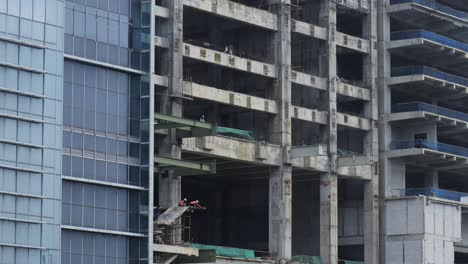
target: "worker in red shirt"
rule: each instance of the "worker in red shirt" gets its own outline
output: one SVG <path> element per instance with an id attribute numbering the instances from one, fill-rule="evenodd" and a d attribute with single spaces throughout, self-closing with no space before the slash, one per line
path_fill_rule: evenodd
<path id="1" fill-rule="evenodd" d="M 180 200 L 178 206 L 187 206 L 187 198 L 183 198 L 185 199 Z"/>
<path id="2" fill-rule="evenodd" d="M 197 200 L 193 200 L 195 201 L 191 201 L 189 204 L 189 206 L 194 207 L 202 207 L 199 203 L 199 201 Z"/>

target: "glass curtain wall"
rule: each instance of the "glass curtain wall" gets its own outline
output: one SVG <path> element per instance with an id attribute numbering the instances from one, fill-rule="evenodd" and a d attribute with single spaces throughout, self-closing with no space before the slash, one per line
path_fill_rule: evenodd
<path id="1" fill-rule="evenodd" d="M 28 263 L 60 263 L 61 177 L 62 120 L 63 24 L 64 2 L 60 0 L 0 0 L 0 7 L 0 263 L 5 264 Z"/>

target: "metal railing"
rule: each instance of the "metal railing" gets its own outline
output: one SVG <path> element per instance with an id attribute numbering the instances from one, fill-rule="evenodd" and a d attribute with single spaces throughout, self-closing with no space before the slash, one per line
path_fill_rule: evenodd
<path id="1" fill-rule="evenodd" d="M 402 103 L 396 104 L 392 106 L 392 113 L 397 113 L 415 111 L 424 111 L 440 115 L 447 117 L 456 119 L 468 122 L 468 114 L 461 112 L 441 107 L 421 102 L 410 102 L 406 103 Z"/>
<path id="2" fill-rule="evenodd" d="M 391 77 L 396 77 L 412 75 L 421 74 L 446 81 L 465 86 L 468 86 L 468 79 L 454 75 L 443 72 L 436 69 L 424 66 L 407 66 L 401 67 L 392 68 L 391 73 Z"/>
<path id="3" fill-rule="evenodd" d="M 416 38 L 422 38 L 433 41 L 437 43 L 468 52 L 468 44 L 452 39 L 448 37 L 437 34 L 429 31 L 423 30 L 409 30 L 405 31 L 399 31 L 391 33 L 391 40 L 400 40 Z"/>
<path id="4" fill-rule="evenodd" d="M 409 188 L 401 190 L 400 191 L 400 195 L 404 197 L 409 196 L 416 196 L 421 195 L 431 197 L 435 197 L 450 200 L 456 201 L 460 201 L 462 197 L 464 197 L 468 196 L 468 193 L 459 192 L 455 191 L 448 190 L 437 188 L 430 187 L 426 188 Z"/>
<path id="5" fill-rule="evenodd" d="M 408 140 L 392 141 L 390 144 L 390 149 L 395 150 L 402 149 L 419 148 L 423 148 L 432 150 L 451 154 L 464 157 L 468 157 L 468 149 L 466 148 L 451 145 L 443 143 L 435 142 L 422 139 L 416 139 L 414 140 Z"/>
<path id="6" fill-rule="evenodd" d="M 390 3 L 392 5 L 408 3 L 414 3 L 419 4 L 424 6 L 456 17 L 462 19 L 468 20 L 468 13 L 461 11 L 455 9 L 437 2 L 433 0 L 391 0 Z"/>

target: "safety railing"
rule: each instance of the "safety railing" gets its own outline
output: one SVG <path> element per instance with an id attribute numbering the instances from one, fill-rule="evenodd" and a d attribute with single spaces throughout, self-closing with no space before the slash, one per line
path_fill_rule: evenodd
<path id="1" fill-rule="evenodd" d="M 391 69 L 391 76 L 396 77 L 412 75 L 421 74 L 429 76 L 435 78 L 454 83 L 459 85 L 468 86 L 468 79 L 450 74 L 440 71 L 436 69 L 424 66 L 406 66 L 404 67 L 399 67 Z"/>
<path id="2" fill-rule="evenodd" d="M 432 150 L 451 154 L 464 157 L 468 157 L 468 149 L 466 148 L 451 145 L 443 143 L 435 142 L 422 139 L 416 139 L 414 140 L 408 140 L 392 141 L 390 144 L 390 149 L 396 150 L 401 149 L 419 148 L 423 148 Z"/>
<path id="3" fill-rule="evenodd" d="M 437 2 L 433 0 L 391 0 L 390 3 L 391 5 L 409 3 L 414 3 L 422 5 L 429 8 L 434 9 L 441 12 L 463 19 L 468 20 L 468 13 L 461 11 L 455 9 Z"/>
<path id="4" fill-rule="evenodd" d="M 468 114 L 462 112 L 456 111 L 449 109 L 421 102 L 409 102 L 407 103 L 402 103 L 396 104 L 392 106 L 392 112 L 397 113 L 415 111 L 423 111 L 432 113 L 455 119 L 462 120 L 468 122 Z"/>
<path id="5" fill-rule="evenodd" d="M 427 188 L 411 188 L 400 190 L 400 195 L 404 197 L 409 196 L 416 196 L 421 195 L 431 197 L 435 197 L 450 200 L 456 201 L 460 201 L 462 197 L 464 197 L 468 196 L 468 193 L 459 192 L 455 191 L 448 190 L 437 188 L 429 187 Z"/>
<path id="6" fill-rule="evenodd" d="M 468 44 L 437 34 L 429 31 L 423 30 L 408 30 L 406 31 L 399 31 L 391 33 L 391 40 L 401 40 L 417 38 L 423 38 L 437 43 L 468 52 Z"/>

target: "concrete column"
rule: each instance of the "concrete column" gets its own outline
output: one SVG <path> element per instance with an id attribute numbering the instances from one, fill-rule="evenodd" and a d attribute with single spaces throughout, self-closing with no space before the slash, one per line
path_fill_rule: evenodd
<path id="1" fill-rule="evenodd" d="M 160 112 L 165 114 L 180 117 L 182 116 L 182 107 L 183 103 L 181 97 L 183 84 L 183 0 L 172 0 L 167 2 L 166 6 L 169 10 L 170 16 L 167 26 L 169 27 L 167 31 L 170 35 L 169 41 L 170 47 L 169 52 L 163 59 L 164 65 L 168 65 L 168 72 L 169 86 L 165 94 L 161 96 Z M 160 207 L 165 208 L 177 205 L 177 203 L 181 198 L 181 191 L 180 178 L 171 170 L 166 174 L 159 175 L 159 201 Z M 159 147 L 160 155 L 178 159 L 181 159 L 181 149 L 180 142 L 177 141 L 175 129 L 171 129 L 168 134 L 161 143 Z"/>
<path id="2" fill-rule="evenodd" d="M 364 74 L 363 78 L 365 86 L 370 90 L 370 100 L 365 107 L 366 117 L 370 118 L 372 124 L 371 129 L 367 134 L 365 138 L 365 149 L 368 160 L 378 167 L 379 154 L 378 143 L 378 127 L 375 125 L 378 121 L 378 101 L 377 78 L 378 74 L 377 63 L 377 51 L 375 48 L 377 44 L 377 7 L 375 1 L 369 1 L 369 13 L 364 21 L 363 30 L 363 37 L 369 40 L 370 52 L 364 59 Z M 364 257 L 365 263 L 379 263 L 379 176 L 377 167 L 376 166 L 370 181 L 364 182 Z"/>
<path id="3" fill-rule="evenodd" d="M 439 179 L 438 170 L 436 169 L 432 169 L 430 170 L 426 170 L 424 173 L 424 186 L 428 188 L 438 188 L 439 186 Z"/>
<path id="4" fill-rule="evenodd" d="M 278 15 L 278 29 L 271 45 L 275 51 L 274 57 L 278 75 L 273 88 L 273 98 L 277 101 L 279 108 L 277 114 L 270 123 L 269 133 L 270 141 L 275 144 L 279 144 L 283 149 L 283 161 L 287 160 L 286 156 L 291 144 L 291 118 L 289 112 L 289 108 L 291 104 L 291 84 L 290 80 L 291 64 L 291 34 L 290 5 L 290 0 L 271 0 L 270 3 L 273 10 Z M 292 204 L 292 169 L 290 163 L 284 162 L 277 167 L 271 169 L 270 174 L 269 186 L 270 190 L 269 223 L 269 249 L 275 259 L 280 260 L 291 260 Z"/>
<path id="5" fill-rule="evenodd" d="M 392 132 L 391 125 L 388 121 L 388 116 L 391 112 L 391 89 L 388 85 L 388 80 L 391 76 L 391 56 L 387 49 L 387 44 L 390 39 L 390 18 L 386 11 L 386 7 L 389 6 L 389 0 L 377 0 L 378 28 L 377 44 L 378 52 L 378 85 L 379 131 L 379 167 L 380 219 L 380 226 L 386 227 L 386 210 L 385 208 L 386 198 L 398 194 L 395 188 L 404 187 L 405 177 L 405 165 L 403 161 L 392 159 L 388 159 L 387 154 L 390 149 L 390 144 L 392 140 Z M 379 263 L 385 264 L 385 246 L 380 246 L 380 259 Z M 380 234 L 380 245 L 385 245 L 385 241 L 386 237 L 385 228 L 382 228 Z"/>
<path id="6" fill-rule="evenodd" d="M 321 5 L 320 18 L 320 26 L 327 28 L 328 32 L 328 41 L 323 44 L 320 51 L 320 75 L 328 80 L 328 91 L 324 99 L 322 108 L 328 111 L 328 125 L 324 132 L 323 137 L 328 146 L 329 163 L 330 165 L 328 173 L 321 175 L 320 182 L 320 250 L 321 262 L 325 264 L 333 264 L 338 262 L 338 209 L 337 168 L 336 164 L 337 158 L 337 126 L 336 117 L 337 106 L 336 102 L 337 76 L 336 42 L 335 43 L 336 23 L 336 4 L 332 1 L 324 0 Z"/>

